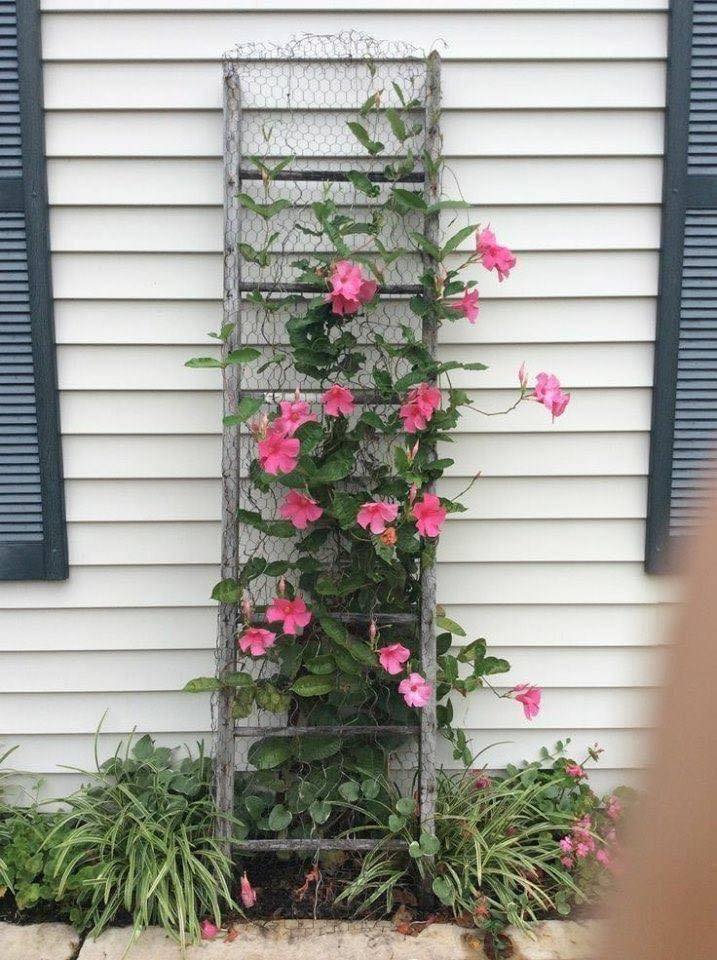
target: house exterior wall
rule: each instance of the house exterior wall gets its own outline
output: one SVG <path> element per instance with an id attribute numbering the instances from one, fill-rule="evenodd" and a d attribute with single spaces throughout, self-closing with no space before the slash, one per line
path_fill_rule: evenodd
<path id="1" fill-rule="evenodd" d="M 427 47 L 444 38 L 444 149 L 465 196 L 520 256 L 508 283 L 481 282 L 483 308 L 479 326 L 449 325 L 441 333 L 441 352 L 489 363 L 489 372 L 469 375 L 483 408 L 500 407 L 515 384 L 518 365 L 556 371 L 574 394 L 568 413 L 554 425 L 537 405 L 525 405 L 509 418 L 468 419 L 451 453 L 457 461 L 443 489 L 456 493 L 479 469 L 483 476 L 467 496 L 468 512 L 451 519 L 440 547 L 439 598 L 454 617 L 515 665 L 505 684 L 530 680 L 545 687 L 544 709 L 530 725 L 514 703 L 480 692 L 457 706 L 457 717 L 473 735 L 476 748 L 501 741 L 484 758 L 492 767 L 527 756 L 567 734 L 577 755 L 597 740 L 605 749 L 603 783 L 629 780 L 644 758 L 671 584 L 642 572 L 659 226 L 667 0 L 458 0 L 442 3 L 365 0 L 343 3 L 212 0 L 42 0 L 52 258 L 71 572 L 67 583 L 0 583 L 0 738 L 19 745 L 14 765 L 48 778 L 48 791 L 68 790 L 77 779 L 56 765 L 91 766 L 93 734 L 104 711 L 103 750 L 134 727 L 170 744 L 207 737 L 211 722 L 206 699 L 178 692 L 189 677 L 212 671 L 216 612 L 208 596 L 218 575 L 220 396 L 213 372 L 184 369 L 185 358 L 206 351 L 206 331 L 217 328 L 221 305 L 221 53 L 239 40 L 284 38 L 293 33 L 354 29 Z"/>

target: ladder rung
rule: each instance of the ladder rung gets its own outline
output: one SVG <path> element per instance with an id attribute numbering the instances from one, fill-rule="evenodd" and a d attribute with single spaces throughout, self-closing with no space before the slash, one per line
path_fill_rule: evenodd
<path id="1" fill-rule="evenodd" d="M 237 400 L 243 397 L 252 397 L 261 398 L 268 402 L 277 402 L 281 399 L 293 398 L 294 390 L 267 390 L 247 388 L 236 391 Z M 397 394 L 382 395 L 378 391 L 362 389 L 352 390 L 353 401 L 360 404 L 365 403 L 386 404 L 395 403 L 399 398 Z M 318 394 L 322 392 L 318 389 L 314 391 L 303 389 L 302 394 L 307 395 L 313 393 Z"/>
<path id="2" fill-rule="evenodd" d="M 320 850 L 365 851 L 370 851 L 379 846 L 385 849 L 397 850 L 406 848 L 407 842 L 402 840 L 360 839 L 352 840 L 348 839 L 326 838 L 292 839 L 276 839 L 232 841 L 232 845 L 245 850 L 268 851 L 310 852 Z"/>
<path id="3" fill-rule="evenodd" d="M 408 736 L 417 735 L 421 728 L 417 725 L 328 725 L 306 726 L 245 726 L 237 725 L 235 729 L 235 736 L 240 737 L 260 736 L 291 737 L 303 735 L 316 735 L 339 734 L 345 736 L 378 735 L 395 735 Z"/>
<path id="4" fill-rule="evenodd" d="M 302 283 L 286 284 L 280 283 L 239 281 L 236 286 L 240 292 L 251 292 L 255 291 L 262 292 L 287 293 L 309 293 L 318 294 L 324 292 L 326 288 L 314 284 Z M 389 284 L 380 287 L 381 294 L 391 295 L 413 295 L 423 292 L 425 288 L 419 284 Z"/>
<path id="5" fill-rule="evenodd" d="M 279 181 L 317 181 L 348 182 L 346 171 L 329 170 L 325 171 L 317 170 L 296 170 L 292 171 L 281 171 L 270 178 Z M 408 173 L 396 178 L 389 178 L 384 172 L 370 172 L 356 171 L 363 173 L 369 181 L 376 183 L 423 183 L 426 175 L 422 172 Z M 262 172 L 258 170 L 240 170 L 238 174 L 238 180 L 262 180 Z"/>
<path id="6" fill-rule="evenodd" d="M 372 615 L 359 613 L 347 612 L 328 612 L 328 616 L 333 619 L 346 623 L 370 624 L 372 621 L 378 625 L 384 624 L 401 623 L 415 623 L 419 621 L 418 615 L 411 613 L 377 613 Z M 265 621 L 263 616 L 258 616 L 252 619 L 252 624 L 263 624 Z"/>

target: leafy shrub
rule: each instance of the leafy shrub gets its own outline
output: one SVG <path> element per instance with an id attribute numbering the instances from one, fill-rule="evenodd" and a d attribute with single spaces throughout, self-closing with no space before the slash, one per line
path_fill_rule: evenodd
<path id="1" fill-rule="evenodd" d="M 508 769 L 504 775 L 491 778 L 481 771 L 439 774 L 434 838 L 427 834 L 415 839 L 415 804 L 407 798 L 399 798 L 382 812 L 386 838 L 400 837 L 408 842 L 408 856 L 381 846 L 366 856 L 359 877 L 343 891 L 342 897 L 366 909 L 384 902 L 390 913 L 396 892 L 403 887 L 430 887 L 440 903 L 463 921 L 472 922 L 496 939 L 508 923 L 519 925 L 554 912 L 567 916 L 576 904 L 593 901 L 606 883 L 617 842 L 614 825 L 622 806 L 615 795 L 601 801 L 588 785 L 583 767 L 562 755 L 566 745 L 559 742 L 556 756 L 544 751 L 539 761 Z M 590 753 L 597 760 L 597 749 Z M 576 844 L 584 842 L 578 853 Z"/>
<path id="2" fill-rule="evenodd" d="M 198 758 L 188 756 L 177 763 L 171 750 L 155 746 L 150 736 L 145 736 L 101 765 L 90 775 L 90 783 L 65 800 L 70 810 L 62 813 L 45 843 L 52 851 L 58 900 L 71 894 L 75 905 L 70 916 L 77 925 L 96 936 L 124 911 L 132 917 L 135 937 L 149 924 L 159 924 L 182 943 L 200 939 L 200 917 L 212 916 L 218 925 L 223 907 L 234 907 L 229 888 L 231 864 L 213 838 L 216 812 L 210 789 L 211 765 L 200 748 Z"/>

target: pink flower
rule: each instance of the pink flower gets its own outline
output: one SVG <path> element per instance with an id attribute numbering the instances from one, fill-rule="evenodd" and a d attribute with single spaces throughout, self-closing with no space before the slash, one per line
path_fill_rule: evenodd
<path id="1" fill-rule="evenodd" d="M 404 665 L 410 657 L 410 651 L 400 643 L 395 643 L 378 649 L 380 664 L 387 673 L 394 675 L 401 673 Z"/>
<path id="2" fill-rule="evenodd" d="M 569 869 L 573 867 L 574 863 L 573 859 L 569 856 L 564 856 L 560 858 L 560 862 L 567 868 Z"/>
<path id="3" fill-rule="evenodd" d="M 279 508 L 279 513 L 282 518 L 290 520 L 296 530 L 305 530 L 309 523 L 316 521 L 322 516 L 323 510 L 313 498 L 296 490 L 290 490 L 285 497 Z"/>
<path id="4" fill-rule="evenodd" d="M 240 882 L 240 895 L 244 907 L 248 909 L 253 907 L 257 900 L 257 895 L 250 882 L 245 871 Z"/>
<path id="5" fill-rule="evenodd" d="M 281 473 L 290 473 L 295 469 L 298 459 L 300 447 L 300 441 L 295 438 L 285 437 L 278 431 L 270 430 L 266 437 L 258 443 L 259 459 L 262 468 L 266 473 L 274 475 Z"/>
<path id="6" fill-rule="evenodd" d="M 439 497 L 430 493 L 425 493 L 421 501 L 414 504 L 411 512 L 416 521 L 416 525 L 420 535 L 426 537 L 439 537 L 442 525 L 447 515 L 447 510 L 441 506 Z"/>
<path id="7" fill-rule="evenodd" d="M 202 940 L 211 940 L 215 938 L 219 932 L 219 928 L 210 919 L 205 919 L 200 922 L 200 934 Z"/>
<path id="8" fill-rule="evenodd" d="M 371 533 L 378 535 L 383 533 L 386 529 L 387 524 L 392 523 L 397 517 L 399 508 L 397 504 L 393 504 L 387 501 L 372 501 L 363 503 L 357 515 L 356 522 L 364 529 L 370 529 Z"/>
<path id="9" fill-rule="evenodd" d="M 491 786 L 492 781 L 490 777 L 484 774 L 479 774 L 474 780 L 474 786 L 476 790 L 482 790 L 486 789 Z"/>
<path id="10" fill-rule="evenodd" d="M 404 422 L 404 430 L 408 433 L 415 433 L 419 430 L 424 430 L 435 412 L 441 405 L 441 391 L 436 387 L 424 382 L 410 389 L 405 402 L 400 407 L 399 414 Z"/>
<path id="11" fill-rule="evenodd" d="M 377 282 L 366 278 L 363 274 L 360 266 L 349 261 L 343 260 L 335 263 L 329 280 L 332 290 L 325 295 L 324 301 L 332 303 L 332 314 L 341 316 L 356 313 L 360 306 L 373 298 L 377 290 Z"/>
<path id="12" fill-rule="evenodd" d="M 562 852 L 566 854 L 569 854 L 573 852 L 574 846 L 572 838 L 569 836 L 567 836 L 562 838 L 559 842 L 559 846 Z"/>
<path id="13" fill-rule="evenodd" d="M 423 707 L 429 702 L 432 691 L 432 687 L 420 674 L 413 672 L 399 684 L 398 689 L 408 706 Z"/>
<path id="14" fill-rule="evenodd" d="M 304 424 L 308 422 L 318 422 L 318 417 L 311 410 L 308 402 L 299 400 L 292 401 L 283 401 L 279 403 L 281 414 L 273 423 L 276 427 L 278 431 L 282 431 L 287 436 L 293 436 L 296 431 Z"/>
<path id="15" fill-rule="evenodd" d="M 266 613 L 266 622 L 281 622 L 283 633 L 296 635 L 311 621 L 312 615 L 303 600 L 298 597 L 292 600 L 285 597 L 276 597 L 268 607 Z"/>
<path id="16" fill-rule="evenodd" d="M 550 411 L 554 419 L 564 412 L 572 395 L 563 391 L 557 377 L 541 372 L 536 377 L 536 382 L 533 395 L 533 399 L 542 404 Z"/>
<path id="17" fill-rule="evenodd" d="M 352 392 L 348 389 L 342 386 L 335 384 L 322 394 L 321 400 L 326 415 L 336 417 L 343 415 L 347 416 L 353 412 L 355 408 L 355 404 Z"/>
<path id="18" fill-rule="evenodd" d="M 263 628 L 255 627 L 247 627 L 240 636 L 238 640 L 239 645 L 243 653 L 250 652 L 252 656 L 261 656 L 265 654 L 268 648 L 272 647 L 276 639 L 276 634 Z"/>
<path id="19" fill-rule="evenodd" d="M 541 702 L 541 688 L 526 684 L 517 684 L 510 692 L 518 702 L 523 705 L 524 712 L 526 719 L 531 720 L 539 713 Z"/>
<path id="20" fill-rule="evenodd" d="M 466 290 L 461 300 L 455 302 L 448 305 L 452 309 L 462 313 L 472 325 L 476 322 L 479 314 L 479 294 L 478 290 Z"/>
<path id="21" fill-rule="evenodd" d="M 614 795 L 611 795 L 606 802 L 605 812 L 610 819 L 614 821 L 618 820 L 622 811 L 622 804 L 618 797 Z"/>
<path id="22" fill-rule="evenodd" d="M 482 265 L 488 270 L 496 270 L 500 282 L 509 275 L 510 271 L 516 264 L 516 258 L 510 249 L 497 243 L 495 235 L 490 229 L 486 228 L 476 235 L 476 249 L 480 257 Z"/>
<path id="23" fill-rule="evenodd" d="M 567 775 L 576 779 L 579 779 L 585 776 L 585 772 L 582 766 L 578 764 L 574 763 L 568 763 L 565 767 L 565 772 Z"/>

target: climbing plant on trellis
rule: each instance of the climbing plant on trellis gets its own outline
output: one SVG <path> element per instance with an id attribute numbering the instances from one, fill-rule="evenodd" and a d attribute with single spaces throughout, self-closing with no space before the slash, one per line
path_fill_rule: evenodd
<path id="1" fill-rule="evenodd" d="M 220 602 L 216 677 L 190 681 L 189 690 L 215 690 L 215 775 L 221 834 L 255 850 L 369 849 L 375 844 L 360 813 L 385 807 L 392 781 L 404 796 L 395 811 L 397 829 L 415 814 L 406 772 L 418 768 L 415 798 L 422 854 L 432 853 L 437 728 L 453 742 L 455 760 L 471 760 L 464 734 L 453 730 L 449 693 L 467 694 L 509 665 L 488 655 L 480 638 L 453 653 L 453 640 L 464 632 L 436 608 L 435 556 L 438 536 L 447 514 L 464 509 L 459 502 L 438 496 L 434 485 L 453 461 L 436 454 L 472 397 L 451 384 L 451 371 L 485 367 L 437 359 L 437 330 L 443 320 L 475 320 L 479 308 L 475 279 L 462 280 L 461 271 L 479 262 L 504 278 L 516 260 L 485 228 L 468 254 L 458 253 L 477 230 L 474 223 L 455 224 L 468 203 L 440 199 L 440 59 L 405 46 L 346 33 L 336 37 L 306 36 L 281 47 L 249 44 L 238 47 L 225 61 L 224 235 L 224 324 L 218 333 L 222 358 L 195 358 L 189 366 L 222 368 L 224 408 L 222 460 L 222 578 L 212 595 Z M 517 400 L 538 399 L 559 416 L 568 400 L 555 380 L 541 373 L 533 393 L 520 373 Z M 449 216 L 445 241 L 439 233 L 439 217 Z"/>

